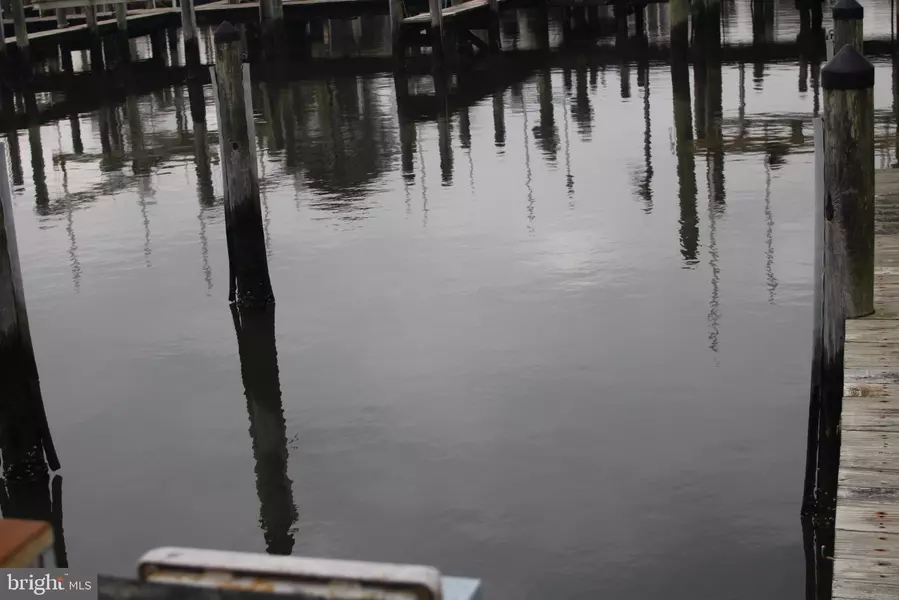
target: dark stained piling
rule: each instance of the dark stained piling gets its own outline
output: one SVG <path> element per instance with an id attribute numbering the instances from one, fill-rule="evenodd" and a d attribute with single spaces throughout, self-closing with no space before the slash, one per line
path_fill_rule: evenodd
<path id="1" fill-rule="evenodd" d="M 166 64 L 166 59 L 168 55 L 166 35 L 166 30 L 160 29 L 150 33 L 150 43 L 152 60 L 162 67 Z"/>
<path id="2" fill-rule="evenodd" d="M 46 481 L 48 468 L 59 470 L 59 463 L 49 430 L 40 387 L 26 307 L 13 218 L 12 195 L 7 172 L 6 147 L 0 143 L 0 460 L 3 478 L 6 482 Z"/>
<path id="3" fill-rule="evenodd" d="M 55 11 L 56 21 L 57 19 L 57 28 L 64 28 L 69 26 L 67 8 L 57 8 Z"/>
<path id="4" fill-rule="evenodd" d="M 689 0 L 669 0 L 668 6 L 668 10 L 670 34 L 670 43 L 672 54 L 672 61 L 685 61 L 689 48 L 689 24 L 690 4 Z"/>
<path id="5" fill-rule="evenodd" d="M 402 41 L 402 21 L 405 16 L 404 6 L 402 0 L 388 0 L 392 55 L 401 65 L 405 52 L 405 48 Z"/>
<path id="6" fill-rule="evenodd" d="M 294 545 L 292 529 L 298 517 L 292 491 L 292 482 L 288 475 L 288 457 L 286 426 L 283 410 L 275 334 L 275 306 L 271 305 L 261 308 L 246 308 L 232 305 L 231 310 L 237 337 L 241 371 L 247 404 L 255 465 L 257 493 L 260 503 L 260 522 L 268 554 L 290 555 Z"/>
<path id="7" fill-rule="evenodd" d="M 835 56 L 845 44 L 851 44 L 858 52 L 863 52 L 863 28 L 864 8 L 855 0 L 841 0 L 832 8 L 833 24 L 833 51 Z"/>
<path id="8" fill-rule="evenodd" d="M 284 13 L 282 0 L 259 0 L 260 12 L 262 23 L 263 51 L 266 57 L 272 57 L 278 54 L 285 41 L 285 30 Z"/>
<path id="9" fill-rule="evenodd" d="M 215 32 L 215 71 L 218 101 L 225 203 L 226 231 L 230 269 L 229 299 L 243 305 L 263 305 L 274 302 L 267 262 L 258 183 L 251 144 L 248 128 L 239 32 L 235 27 L 226 21 Z"/>
<path id="10" fill-rule="evenodd" d="M 845 319 L 872 314 L 874 285 L 873 110 L 874 67 L 850 44 L 846 44 L 822 70 L 822 85 L 824 89 L 823 123 L 816 132 L 816 252 L 813 355 L 810 402 L 808 449 L 802 513 L 814 516 L 817 525 L 832 531 L 834 526 L 841 438 L 840 425 L 844 391 L 844 361 Z"/>

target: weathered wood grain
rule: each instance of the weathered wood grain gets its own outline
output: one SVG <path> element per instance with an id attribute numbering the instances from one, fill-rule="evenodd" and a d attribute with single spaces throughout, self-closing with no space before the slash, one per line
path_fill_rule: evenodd
<path id="1" fill-rule="evenodd" d="M 844 356 L 844 398 L 841 419 L 842 432 L 834 559 L 833 600 L 883 600 L 899 598 L 899 169 L 877 172 L 875 182 L 875 240 L 874 315 L 846 322 Z"/>

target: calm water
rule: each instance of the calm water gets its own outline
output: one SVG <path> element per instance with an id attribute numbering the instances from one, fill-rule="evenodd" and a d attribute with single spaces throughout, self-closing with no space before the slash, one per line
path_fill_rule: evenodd
<path id="1" fill-rule="evenodd" d="M 404 174 L 394 81 L 389 74 L 306 79 L 255 90 L 264 219 L 275 295 L 278 378 L 260 383 L 283 409 L 247 401 L 234 325 L 227 303 L 227 266 L 218 147 L 211 89 L 206 87 L 211 184 L 197 160 L 186 87 L 172 87 L 104 109 L 16 133 L 21 156 L 15 188 L 15 215 L 34 340 L 49 418 L 63 465 L 65 538 L 70 565 L 128 576 L 145 549 L 174 545 L 433 564 L 446 573 L 482 577 L 488 599 L 800 598 L 804 588 L 804 562 L 798 513 L 804 460 L 811 333 L 812 126 L 817 93 L 807 61 L 723 65 L 723 161 L 702 142 L 676 144 L 671 73 L 667 64 L 575 66 L 538 68 L 500 94 L 506 137 L 498 146 L 492 93 L 449 117 L 450 164 L 435 119 L 416 123 L 411 171 Z M 384 46 L 384 21 L 326 24 L 314 42 L 317 54 L 377 54 Z M 879 61 L 876 76 L 878 168 L 895 161 L 891 63 Z M 753 41 L 749 4 L 727 4 L 724 39 L 733 44 Z M 504 14 L 505 46 L 529 47 L 533 14 Z M 799 21 L 791 2 L 782 2 L 771 25 L 772 40 L 795 41 Z M 890 6 L 882 3 L 866 6 L 868 35 L 890 39 Z M 665 43 L 665 17 L 649 9 L 650 39 Z M 80 127 L 84 153 L 74 153 L 72 121 Z M 101 128 L 112 128 L 110 150 L 104 154 Z M 560 44 L 561 28 L 553 21 L 550 42 Z"/>

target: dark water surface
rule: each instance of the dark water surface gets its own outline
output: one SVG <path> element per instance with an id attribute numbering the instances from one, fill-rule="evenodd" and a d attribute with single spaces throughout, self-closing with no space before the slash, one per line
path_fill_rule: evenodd
<path id="1" fill-rule="evenodd" d="M 244 359 L 268 361 L 252 386 L 265 397 L 247 402 L 235 329 L 227 302 L 227 265 L 215 118 L 207 85 L 211 187 L 197 163 L 186 89 L 178 85 L 79 117 L 84 154 L 75 155 L 70 119 L 17 132 L 22 175 L 15 184 L 15 215 L 29 309 L 45 401 L 63 466 L 65 537 L 71 566 L 131 575 L 137 557 L 154 546 L 174 545 L 433 564 L 446 573 L 483 577 L 487 599 L 801 598 L 805 584 L 799 510 L 804 459 L 811 332 L 813 114 L 817 67 L 804 60 L 723 66 L 723 162 L 702 142 L 676 144 L 670 68 L 663 64 L 538 69 L 501 93 L 505 138 L 498 144 L 492 95 L 450 116 L 451 164 L 440 155 L 438 122 L 417 122 L 412 171 L 403 176 L 394 80 L 389 74 L 306 79 L 255 90 L 265 232 L 276 299 L 277 380 L 271 368 L 272 349 L 248 342 Z M 315 53 L 376 53 L 384 46 L 384 19 L 326 24 Z M 876 62 L 877 168 L 895 161 L 891 62 Z M 753 38 L 749 3 L 726 4 L 725 42 L 749 44 Z M 504 13 L 505 46 L 528 47 L 532 13 Z M 799 20 L 791 2 L 782 2 L 770 26 L 771 39 L 795 42 Z M 881 2 L 866 6 L 868 36 L 890 39 L 890 6 Z M 665 7 L 649 7 L 650 39 L 666 38 Z M 103 121 L 113 129 L 113 147 L 104 155 L 100 132 Z M 294 109 L 273 114 L 271 97 Z M 554 20 L 549 37 L 557 45 L 562 31 Z M 708 191 L 723 179 L 723 194 Z"/>

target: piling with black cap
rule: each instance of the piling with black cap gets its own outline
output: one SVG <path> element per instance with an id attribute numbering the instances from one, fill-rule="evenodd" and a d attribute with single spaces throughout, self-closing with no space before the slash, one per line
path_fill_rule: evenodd
<path id="1" fill-rule="evenodd" d="M 843 356 L 846 318 L 857 318 L 874 313 L 874 112 L 873 99 L 874 69 L 871 63 L 850 44 L 845 44 L 821 71 L 824 96 L 820 185 L 816 200 L 816 251 L 819 255 L 816 271 L 815 324 L 810 410 L 809 439 L 804 504 L 804 512 L 814 512 L 821 521 L 831 523 L 835 516 L 840 450 L 840 422 L 843 392 Z"/>
<path id="2" fill-rule="evenodd" d="M 859 52 L 863 52 L 863 29 L 864 7 L 855 0 L 840 0 L 832 9 L 833 25 L 833 49 L 835 56 L 845 44 L 850 44 Z"/>
<path id="3" fill-rule="evenodd" d="M 245 306 L 263 306 L 274 301 L 268 270 L 258 182 L 250 144 L 255 142 L 249 137 L 246 113 L 246 99 L 244 95 L 242 57 L 239 31 L 227 21 L 219 26 L 215 33 L 215 69 L 221 146 L 220 150 L 224 182 L 224 195 L 226 231 L 230 271 L 229 299 Z"/>

